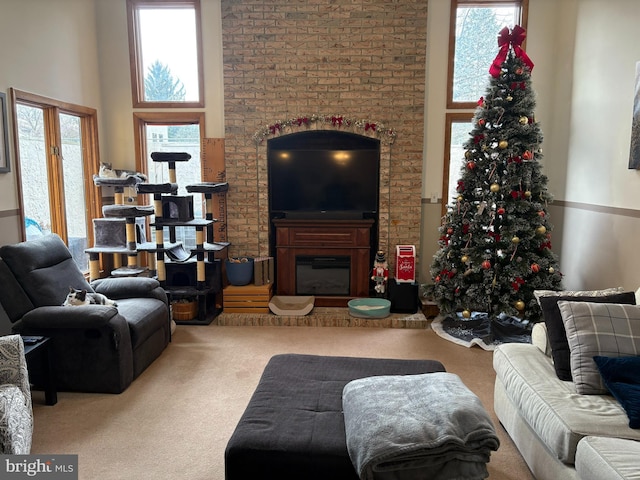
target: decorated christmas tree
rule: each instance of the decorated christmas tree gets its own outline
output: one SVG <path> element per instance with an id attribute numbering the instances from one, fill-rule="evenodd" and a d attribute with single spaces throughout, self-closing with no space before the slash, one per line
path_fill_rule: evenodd
<path id="1" fill-rule="evenodd" d="M 513 30 L 504 27 L 498 38 L 499 52 L 490 69 L 489 84 L 484 97 L 479 100 L 469 138 L 464 144 L 465 156 L 457 187 L 440 228 L 439 249 L 432 262 L 433 296 L 443 316 L 456 314 L 468 319 L 475 312 L 485 312 L 492 319 L 504 314 L 524 323 L 540 321 L 540 309 L 534 295 L 534 290 L 558 290 L 561 285 L 561 274 L 551 246 L 551 226 L 547 209 L 552 197 L 547 190 L 547 178 L 541 171 L 541 130 L 534 116 L 535 98 L 530 79 L 533 64 L 521 47 L 526 32 L 517 25 Z"/>

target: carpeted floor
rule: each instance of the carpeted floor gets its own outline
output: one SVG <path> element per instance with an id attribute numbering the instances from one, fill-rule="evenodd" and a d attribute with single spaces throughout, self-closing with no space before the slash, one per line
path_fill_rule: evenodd
<path id="1" fill-rule="evenodd" d="M 277 353 L 297 353 L 396 358 L 431 358 L 441 360 L 448 371 L 458 374 L 469 388 L 478 395 L 493 418 L 501 443 L 499 450 L 492 454 L 488 468 L 492 479 L 526 480 L 533 478 L 521 457 L 493 414 L 493 383 L 492 354 L 479 348 L 466 348 L 441 339 L 430 328 L 371 328 L 314 327 L 178 326 L 168 349 L 121 395 L 71 393 L 59 392 L 57 406 L 45 406 L 42 392 L 34 392 L 35 427 L 32 452 L 46 454 L 79 454 L 79 478 L 83 480 L 124 480 L 224 479 L 224 448 L 252 393 L 269 358 Z"/>

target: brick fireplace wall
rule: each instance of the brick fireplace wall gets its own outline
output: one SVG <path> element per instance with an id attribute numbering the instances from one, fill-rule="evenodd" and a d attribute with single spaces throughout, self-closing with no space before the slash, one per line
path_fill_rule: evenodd
<path id="1" fill-rule="evenodd" d="M 266 150 L 267 136 L 257 133 L 288 119 L 324 115 L 358 119 L 380 125 L 395 132 L 393 143 L 382 142 L 381 169 L 381 195 L 379 244 L 392 264 L 396 244 L 420 244 L 421 190 L 425 80 L 427 0 L 353 0 L 346 2 L 331 0 L 221 0 L 222 18 L 225 106 L 225 160 L 227 180 L 230 186 L 227 198 L 227 238 L 231 243 L 230 255 L 268 255 L 268 216 Z M 317 122 L 315 128 L 348 128 L 338 124 Z M 289 133 L 291 128 L 273 132 L 278 135 Z M 364 128 L 347 130 L 365 134 Z"/>

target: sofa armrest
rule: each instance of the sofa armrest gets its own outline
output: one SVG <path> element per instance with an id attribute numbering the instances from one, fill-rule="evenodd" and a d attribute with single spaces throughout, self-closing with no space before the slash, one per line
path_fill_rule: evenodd
<path id="1" fill-rule="evenodd" d="M 121 278 L 107 278 L 95 280 L 91 284 L 96 293 L 102 294 L 113 300 L 139 297 L 156 298 L 167 303 L 167 298 L 165 293 L 156 279 L 145 277 L 125 277 Z"/>
<path id="2" fill-rule="evenodd" d="M 43 329 L 74 329 L 99 328 L 105 325 L 118 315 L 118 310 L 115 306 L 92 305 L 73 307 L 51 306 L 38 307 L 26 313 L 21 319 L 20 324 L 23 327 L 30 330 Z"/>
<path id="3" fill-rule="evenodd" d="M 546 325 L 544 322 L 540 322 L 533 325 L 531 336 L 533 346 L 534 345 L 547 356 L 552 356 L 552 351 L 550 343 L 548 336 Z"/>
<path id="4" fill-rule="evenodd" d="M 30 407 L 31 397 L 29 380 L 23 342 L 19 335 L 9 335 L 0 337 L 0 384 L 11 384 L 17 386 L 23 393 Z"/>

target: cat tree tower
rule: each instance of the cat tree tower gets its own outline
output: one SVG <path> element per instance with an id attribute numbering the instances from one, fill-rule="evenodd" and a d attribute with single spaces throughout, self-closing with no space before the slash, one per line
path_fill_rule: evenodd
<path id="1" fill-rule="evenodd" d="M 181 321 L 181 323 L 200 324 L 209 324 L 221 310 L 216 297 L 222 290 L 222 269 L 220 257 L 225 256 L 229 243 L 225 242 L 215 242 L 213 224 L 218 221 L 213 216 L 211 199 L 213 194 L 224 194 L 228 189 L 228 183 L 200 183 L 186 186 L 188 193 L 202 193 L 205 198 L 205 218 L 194 219 L 193 195 L 177 195 L 176 162 L 188 162 L 191 157 L 188 153 L 178 152 L 154 152 L 150 155 L 153 161 L 167 164 L 169 176 L 169 183 L 157 184 L 141 183 L 136 185 L 138 194 L 144 193 L 153 195 L 155 220 L 151 226 L 155 229 L 155 258 L 157 277 L 172 301 L 190 300 L 196 304 L 197 310 L 195 318 Z M 195 247 L 188 252 L 179 244 L 175 244 L 175 227 L 189 227 L 195 229 Z M 169 232 L 169 246 L 165 245 L 165 227 Z"/>
<path id="2" fill-rule="evenodd" d="M 199 183 L 186 186 L 187 192 L 205 195 L 205 218 L 194 219 L 193 195 L 178 195 L 178 186 L 176 178 L 176 162 L 190 161 L 190 154 L 181 152 L 155 152 L 150 155 L 153 161 L 168 164 L 169 183 L 146 183 L 144 178 L 138 175 L 129 175 L 122 178 L 94 177 L 94 183 L 98 186 L 114 186 L 114 204 L 103 207 L 103 218 L 94 220 L 94 247 L 86 250 L 90 257 L 90 280 L 100 277 L 100 254 L 112 254 L 114 258 L 113 276 L 130 276 L 143 274 L 148 270 L 138 264 L 138 252 L 146 252 L 149 275 L 156 277 L 172 302 L 188 303 L 194 305 L 193 315 L 183 318 L 174 318 L 178 323 L 191 324 L 209 324 L 220 311 L 220 302 L 215 300 L 222 290 L 222 273 L 221 258 L 226 258 L 229 242 L 214 242 L 214 223 L 218 221 L 213 216 L 213 195 L 224 194 L 228 191 L 228 183 Z M 153 196 L 153 206 L 124 205 L 124 191 L 126 187 L 135 188 L 137 194 L 149 194 Z M 176 242 L 175 227 L 189 227 L 195 229 L 195 248 L 187 251 L 180 242 Z M 152 215 L 154 219 L 150 225 L 155 235 L 155 242 L 146 241 L 146 218 Z M 128 264 L 123 267 L 121 259 L 126 254 Z M 169 234 L 169 241 L 165 243 L 165 228 Z"/>

